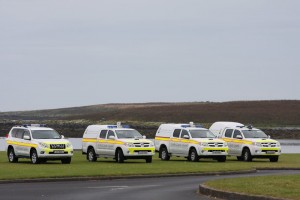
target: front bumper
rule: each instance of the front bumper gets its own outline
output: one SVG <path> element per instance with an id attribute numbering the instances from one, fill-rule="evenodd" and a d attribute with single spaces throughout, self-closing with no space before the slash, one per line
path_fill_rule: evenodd
<path id="1" fill-rule="evenodd" d="M 228 154 L 228 147 L 203 147 L 201 148 L 200 146 L 199 151 L 199 156 L 227 156 Z"/>
<path id="2" fill-rule="evenodd" d="M 277 156 L 281 154 L 281 148 L 279 147 L 255 147 L 254 152 L 252 152 L 252 156 Z"/>
<path id="3" fill-rule="evenodd" d="M 39 158 L 61 158 L 72 157 L 73 155 L 73 150 L 72 148 L 60 149 L 55 149 L 43 148 L 45 149 L 40 149 L 38 150 L 38 154 Z"/>
<path id="4" fill-rule="evenodd" d="M 123 148 L 123 150 L 124 156 L 127 157 L 137 157 L 141 156 L 142 157 L 149 156 L 153 156 L 155 153 L 155 147 L 130 147 L 124 150 Z"/>

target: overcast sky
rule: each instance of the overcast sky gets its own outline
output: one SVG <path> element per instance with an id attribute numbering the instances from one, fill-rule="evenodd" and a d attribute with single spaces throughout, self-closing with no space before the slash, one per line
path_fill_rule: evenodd
<path id="1" fill-rule="evenodd" d="M 44 109 L 107 103 L 152 102 L 215 101 L 286 99 L 300 99 L 300 1 L 283 0 L 213 1 L 187 0 L 111 0 L 104 1 L 74 0 L 18 0 L 0 0 L 0 111 Z"/>

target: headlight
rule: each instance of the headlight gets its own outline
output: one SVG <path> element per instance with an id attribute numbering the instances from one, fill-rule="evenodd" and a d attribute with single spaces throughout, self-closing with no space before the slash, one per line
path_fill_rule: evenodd
<path id="1" fill-rule="evenodd" d="M 255 146 L 261 147 L 262 146 L 260 142 L 255 142 Z"/>
<path id="2" fill-rule="evenodd" d="M 277 142 L 277 147 L 280 147 L 281 146 L 279 142 Z"/>
<path id="3" fill-rule="evenodd" d="M 154 147 L 154 143 L 150 143 L 150 147 Z"/>
<path id="4" fill-rule="evenodd" d="M 72 147 L 72 144 L 71 143 L 67 143 L 66 146 L 68 148 Z"/>
<path id="5" fill-rule="evenodd" d="M 125 143 L 125 146 L 132 147 L 134 147 L 134 144 L 132 143 Z"/>
<path id="6" fill-rule="evenodd" d="M 40 142 L 39 141 L 39 145 L 44 148 L 48 148 L 48 145 L 46 143 Z"/>
<path id="7" fill-rule="evenodd" d="M 206 146 L 208 146 L 208 143 L 204 142 L 201 143 L 200 141 L 199 145 Z"/>
<path id="8" fill-rule="evenodd" d="M 228 145 L 225 141 L 224 146 L 225 147 L 229 146 Z"/>

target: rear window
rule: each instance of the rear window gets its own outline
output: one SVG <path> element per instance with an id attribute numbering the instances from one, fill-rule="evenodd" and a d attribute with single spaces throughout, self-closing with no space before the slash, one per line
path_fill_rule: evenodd
<path id="1" fill-rule="evenodd" d="M 233 129 L 227 129 L 225 133 L 225 137 L 230 138 L 232 137 Z"/>
<path id="2" fill-rule="evenodd" d="M 173 137 L 179 138 L 179 137 L 181 130 L 182 129 L 175 129 L 173 133 Z"/>

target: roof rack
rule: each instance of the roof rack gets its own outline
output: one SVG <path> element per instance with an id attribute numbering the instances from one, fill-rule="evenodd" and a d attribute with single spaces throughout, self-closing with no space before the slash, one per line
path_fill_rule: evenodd
<path id="1" fill-rule="evenodd" d="M 183 128 L 188 128 L 192 127 L 197 128 L 203 128 L 203 126 L 199 124 L 194 124 L 194 122 L 190 122 L 189 124 L 184 124 L 180 126 Z"/>
<path id="2" fill-rule="evenodd" d="M 16 127 L 26 127 L 24 128 L 31 127 L 47 127 L 47 125 L 45 124 L 23 124 L 21 125 L 16 125 Z"/>
<path id="3" fill-rule="evenodd" d="M 121 122 L 117 122 L 117 125 L 108 125 L 107 128 L 115 129 L 116 128 L 130 128 L 130 126 L 128 125 L 122 125 Z"/>

